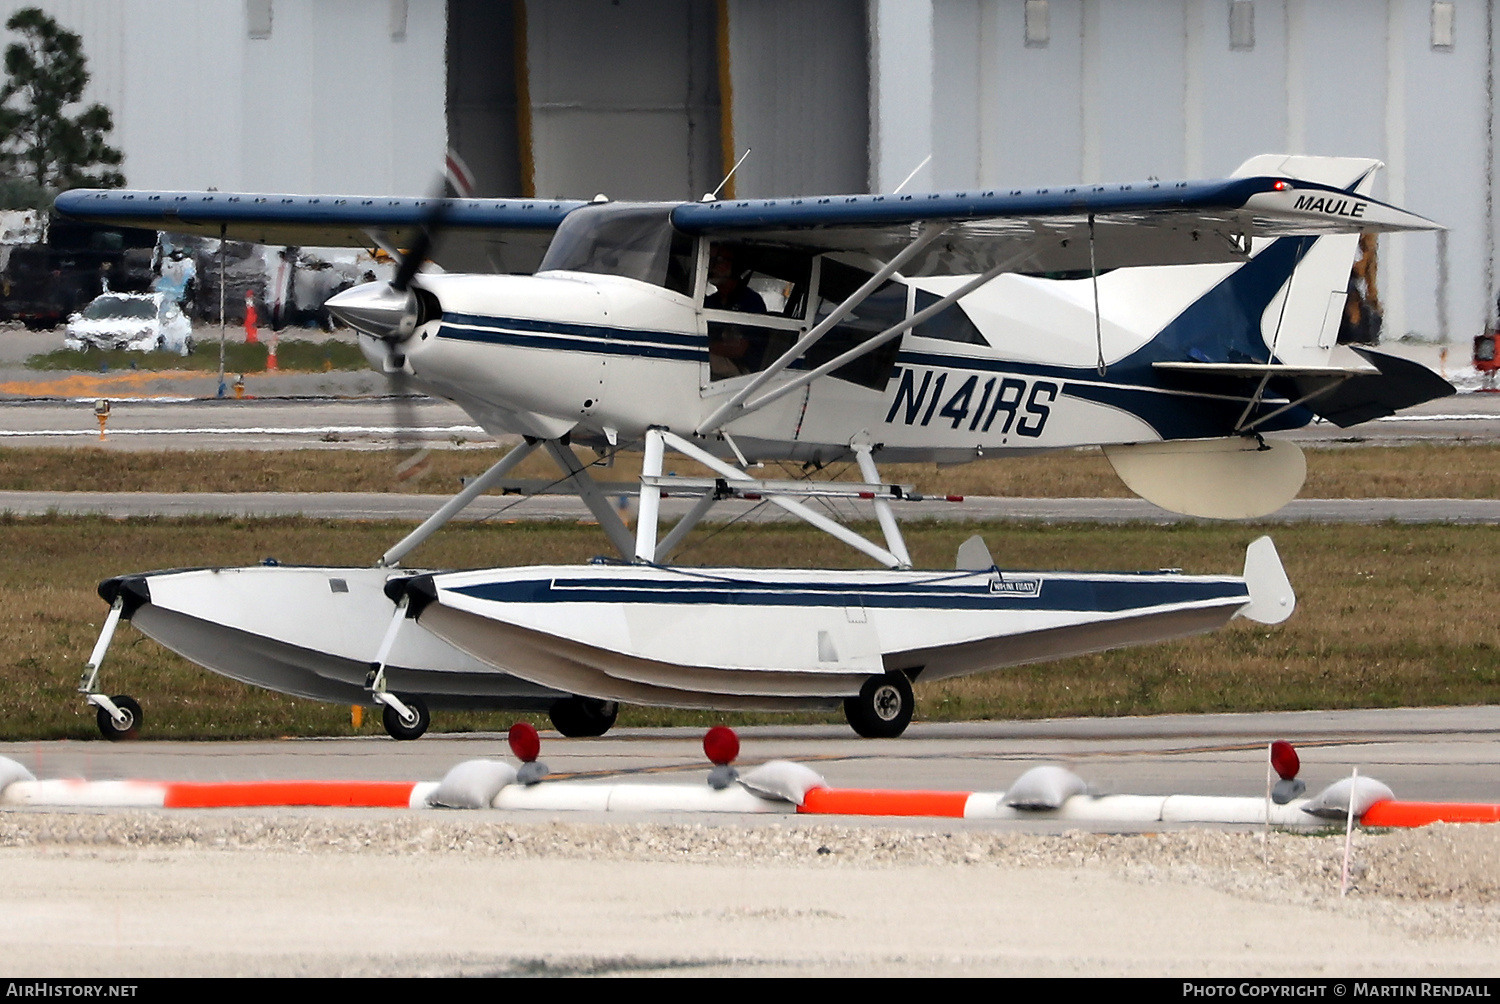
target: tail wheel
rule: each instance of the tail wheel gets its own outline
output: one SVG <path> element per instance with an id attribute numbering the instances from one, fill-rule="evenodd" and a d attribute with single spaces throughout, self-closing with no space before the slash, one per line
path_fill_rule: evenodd
<path id="1" fill-rule="evenodd" d="M 415 714 L 415 722 L 408 722 L 390 705 L 383 705 L 382 719 L 385 730 L 394 740 L 414 740 L 422 736 L 427 730 L 430 724 L 430 713 L 424 701 L 419 697 L 407 695 L 397 695 L 403 704 Z"/>
<path id="2" fill-rule="evenodd" d="M 895 738 L 902 734 L 912 719 L 914 708 L 914 696 L 909 680 L 899 672 L 867 678 L 858 695 L 846 699 L 844 705 L 847 720 L 857 734 L 866 738 Z"/>
<path id="3" fill-rule="evenodd" d="M 143 720 L 142 709 L 138 702 L 128 695 L 115 695 L 111 699 L 116 706 L 125 715 L 125 722 L 118 721 L 103 707 L 98 708 L 96 717 L 97 725 L 103 737 L 112 741 L 130 740 L 136 738 Z"/>
<path id="4" fill-rule="evenodd" d="M 549 710 L 549 716 L 555 728 L 565 737 L 595 737 L 604 735 L 615 723 L 619 712 L 618 702 L 574 696 L 555 701 Z"/>

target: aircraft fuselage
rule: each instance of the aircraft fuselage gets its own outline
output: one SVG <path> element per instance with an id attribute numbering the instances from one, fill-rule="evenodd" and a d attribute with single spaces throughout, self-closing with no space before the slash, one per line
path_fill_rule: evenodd
<path id="1" fill-rule="evenodd" d="M 879 445 L 884 459 L 955 462 L 1008 452 L 1231 435 L 1249 397 L 1182 389 L 1152 370 L 1150 346 L 1161 330 L 1134 331 L 1112 320 L 1103 336 L 1064 299 L 1036 306 L 1037 291 L 1070 283 L 1007 276 L 998 280 L 976 308 L 947 308 L 980 335 L 965 343 L 909 330 L 881 365 L 855 379 L 826 376 L 724 426 L 743 450 L 759 459 L 831 459 L 862 434 Z M 570 431 L 575 442 L 635 440 L 653 425 L 690 436 L 721 404 L 755 377 L 756 369 L 724 375 L 713 357 L 712 329 L 767 325 L 767 319 L 702 309 L 688 296 L 627 277 L 551 271 L 532 276 L 428 275 L 421 282 L 442 304 L 441 318 L 425 322 L 401 347 L 416 382 L 460 405 L 489 431 L 555 437 Z M 1187 266 L 1186 298 L 1229 273 L 1223 266 Z M 812 325 L 783 323 L 771 333 L 787 345 Z M 1271 427 L 1305 425 L 1310 413 L 1292 408 Z M 385 358 L 384 343 L 366 335 L 361 342 L 375 365 Z M 924 283 L 895 282 L 910 311 Z M 794 365 L 767 382 L 767 391 L 797 378 L 804 368 Z M 1022 317 L 1005 317 L 1007 299 L 1013 300 Z M 1051 328 L 1051 338 L 1038 339 L 1036 327 Z M 1036 317 L 1037 310 L 1050 307 L 1056 317 Z M 1106 356 L 1104 367 L 1096 365 L 1101 342 Z"/>

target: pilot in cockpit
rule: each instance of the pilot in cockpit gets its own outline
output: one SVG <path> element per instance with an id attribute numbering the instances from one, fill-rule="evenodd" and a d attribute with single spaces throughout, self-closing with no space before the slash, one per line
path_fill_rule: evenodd
<path id="1" fill-rule="evenodd" d="M 735 267 L 734 247 L 715 243 L 710 249 L 708 281 L 716 290 L 705 297 L 704 308 L 763 314 L 768 311 L 762 296 L 746 284 L 744 274 Z"/>
<path id="2" fill-rule="evenodd" d="M 715 244 L 710 247 L 708 282 L 715 290 L 704 298 L 704 309 L 735 311 L 745 313 L 766 314 L 767 309 L 763 298 L 745 282 L 745 276 L 736 266 L 733 246 Z M 721 379 L 749 372 L 747 357 L 751 342 L 736 325 L 710 325 L 709 347 L 711 374 L 714 379 Z"/>

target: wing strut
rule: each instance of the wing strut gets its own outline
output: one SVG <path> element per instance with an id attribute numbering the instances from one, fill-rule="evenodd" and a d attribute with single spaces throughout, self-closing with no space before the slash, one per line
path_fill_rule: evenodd
<path id="1" fill-rule="evenodd" d="M 820 340 L 871 294 L 908 262 L 947 230 L 945 226 L 922 224 L 920 233 L 900 252 L 840 304 L 828 315 L 705 420 L 696 431 L 700 436 L 712 431 L 726 422 L 731 414 L 740 408 L 748 398 Z"/>
<path id="2" fill-rule="evenodd" d="M 1100 309 L 1098 281 L 1099 275 L 1097 265 L 1096 252 L 1095 215 L 1091 212 L 1088 217 L 1090 268 L 1096 336 L 1096 371 L 1101 378 L 1107 374 L 1107 364 L 1105 360 L 1102 345 L 1102 320 Z"/>
<path id="3" fill-rule="evenodd" d="M 921 324 L 1001 274 L 1010 270 L 1029 256 L 1029 252 L 1023 252 L 1015 255 L 972 279 L 953 292 L 899 323 L 849 349 L 835 358 L 744 404 L 737 418 L 760 409 L 787 394 L 793 392 L 871 352 L 916 326 Z"/>

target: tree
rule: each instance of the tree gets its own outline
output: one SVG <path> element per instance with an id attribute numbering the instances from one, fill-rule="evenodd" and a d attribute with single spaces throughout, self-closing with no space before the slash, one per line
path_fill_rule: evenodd
<path id="1" fill-rule="evenodd" d="M 7 182 L 2 188 L 13 191 L 30 189 L 38 195 L 72 187 L 122 187 L 126 181 L 118 168 L 124 157 L 105 140 L 113 125 L 111 112 L 96 102 L 71 117 L 66 111 L 80 102 L 89 76 L 80 36 L 63 28 L 37 7 L 18 9 L 7 21 L 5 27 L 21 37 L 4 49 L 5 84 L 0 89 L 0 164 Z"/>

